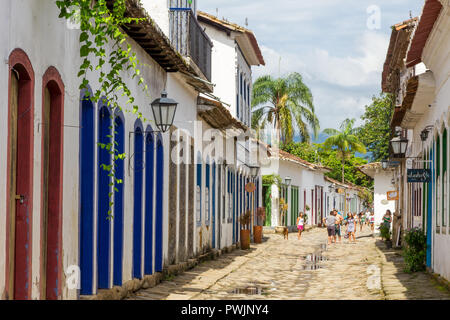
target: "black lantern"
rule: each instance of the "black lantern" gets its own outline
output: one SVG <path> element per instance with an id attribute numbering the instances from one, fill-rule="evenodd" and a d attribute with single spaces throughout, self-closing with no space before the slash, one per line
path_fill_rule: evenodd
<path id="1" fill-rule="evenodd" d="M 381 161 L 382 169 L 385 170 L 387 169 L 389 165 L 389 161 L 386 159 L 384 159 Z"/>
<path id="2" fill-rule="evenodd" d="M 156 125 L 161 132 L 166 132 L 170 129 L 173 124 L 174 118 L 178 103 L 174 100 L 167 97 L 167 92 L 163 91 L 161 94 L 161 98 L 154 100 L 151 104 L 152 109 Z"/>
<path id="3" fill-rule="evenodd" d="M 408 144 L 408 139 L 399 136 L 394 138 L 390 141 L 391 146 L 393 151 L 394 157 L 399 158 L 403 158 L 406 152 Z"/>
<path id="4" fill-rule="evenodd" d="M 329 192 L 330 193 L 334 192 L 334 191 L 336 187 L 334 183 L 333 184 L 328 186 Z"/>
<path id="5" fill-rule="evenodd" d="M 254 178 L 256 178 L 258 176 L 260 168 L 257 166 L 248 166 L 250 169 L 250 175 Z"/>
<path id="6" fill-rule="evenodd" d="M 288 176 L 286 177 L 285 178 L 285 183 L 287 186 L 291 186 L 290 185 L 292 181 L 292 178 Z"/>

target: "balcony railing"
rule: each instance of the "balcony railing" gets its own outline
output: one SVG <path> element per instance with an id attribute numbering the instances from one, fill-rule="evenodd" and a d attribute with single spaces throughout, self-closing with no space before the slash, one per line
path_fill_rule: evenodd
<path id="1" fill-rule="evenodd" d="M 192 10 L 188 8 L 170 8 L 170 39 L 171 43 L 183 56 L 190 57 L 201 71 L 208 81 L 211 81 L 211 62 L 212 42 L 200 26 Z"/>

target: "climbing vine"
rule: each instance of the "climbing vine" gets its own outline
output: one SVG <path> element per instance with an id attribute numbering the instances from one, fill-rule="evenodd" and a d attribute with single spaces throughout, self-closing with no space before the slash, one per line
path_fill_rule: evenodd
<path id="1" fill-rule="evenodd" d="M 89 87 L 89 75 L 96 78 L 96 90 L 86 97 L 96 104 L 100 99 L 105 98 L 113 119 L 110 129 L 114 130 L 115 125 L 114 116 L 117 110 L 135 113 L 139 119 L 146 121 L 139 109 L 131 92 L 124 80 L 123 76 L 128 73 L 127 77 L 138 81 L 138 85 L 148 97 L 148 88 L 139 68 L 141 64 L 128 41 L 128 37 L 121 27 L 127 24 L 142 22 L 145 18 L 137 18 L 125 17 L 126 7 L 126 0 L 120 0 L 110 1 L 102 0 L 57 0 L 56 4 L 60 11 L 59 17 L 77 23 L 81 32 L 79 37 L 80 47 L 79 55 L 82 60 L 78 74 L 81 81 L 79 89 L 83 90 Z M 108 150 L 113 160 L 111 165 L 101 164 L 102 169 L 109 172 L 108 176 L 112 178 L 110 185 L 110 190 L 118 191 L 116 185 L 124 182 L 120 179 L 115 178 L 116 161 L 125 159 L 126 153 L 118 153 L 116 141 L 106 144 L 98 143 L 99 147 Z M 112 218 L 111 210 L 113 203 L 112 199 L 114 192 L 109 191 L 109 204 L 108 219 Z M 130 108 L 121 107 L 121 99 L 126 100 L 125 106 L 130 106 Z M 113 141 L 113 135 L 106 136 Z"/>

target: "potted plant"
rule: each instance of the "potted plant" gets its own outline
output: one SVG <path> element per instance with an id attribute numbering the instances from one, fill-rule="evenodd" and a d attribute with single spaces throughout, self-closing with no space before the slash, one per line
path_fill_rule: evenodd
<path id="1" fill-rule="evenodd" d="M 310 208 L 306 203 L 305 205 L 305 216 L 304 214 L 305 218 L 304 216 L 305 222 L 305 226 L 307 223 L 308 218 L 309 214 L 308 216 L 310 209 Z"/>
<path id="2" fill-rule="evenodd" d="M 386 246 L 388 249 L 392 248 L 391 234 L 390 229 L 387 225 L 383 223 L 380 227 L 380 234 L 383 240 L 384 238 Z"/>
<path id="3" fill-rule="evenodd" d="M 288 209 L 288 205 L 285 200 L 286 199 L 281 198 L 279 202 L 279 227 L 278 225 L 275 229 L 277 233 L 283 233 L 284 229 L 286 228 L 285 225 L 285 216 Z"/>
<path id="4" fill-rule="evenodd" d="M 258 207 L 256 213 L 256 217 L 257 217 L 256 221 L 256 225 L 254 227 L 254 242 L 257 243 L 261 243 L 262 241 L 262 236 L 263 222 L 265 219 L 265 213 L 266 215 L 265 208 L 263 207 Z"/>
<path id="5" fill-rule="evenodd" d="M 242 226 L 242 228 L 240 231 L 240 237 L 241 249 L 249 249 L 250 247 L 250 232 L 249 225 L 251 221 L 251 211 L 249 210 L 239 217 L 239 221 Z"/>

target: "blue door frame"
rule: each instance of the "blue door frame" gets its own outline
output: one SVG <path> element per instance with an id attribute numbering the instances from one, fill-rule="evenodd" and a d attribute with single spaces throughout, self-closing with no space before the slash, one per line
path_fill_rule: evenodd
<path id="1" fill-rule="evenodd" d="M 215 207 L 216 189 L 216 166 L 215 162 L 213 162 L 212 171 L 212 184 L 213 182 L 212 191 L 212 248 L 216 248 L 216 240 L 215 229 L 216 211 Z"/>
<path id="2" fill-rule="evenodd" d="M 434 145 L 430 152 L 430 156 L 432 173 L 432 179 L 431 184 L 430 182 L 428 186 L 427 213 L 427 240 L 426 259 L 426 263 L 427 267 L 432 267 L 432 233 L 433 213 L 432 206 L 433 200 L 432 202 L 433 196 L 433 189 L 435 185 L 435 179 L 434 156 Z"/>
<path id="3" fill-rule="evenodd" d="M 144 245 L 144 273 L 147 275 L 151 275 L 153 272 L 153 212 L 154 176 L 154 136 L 150 127 L 147 130 L 145 149 L 145 157 L 146 161 L 145 172 L 145 228 L 144 238 L 145 236 Z"/>
<path id="4" fill-rule="evenodd" d="M 134 194 L 134 200 L 133 243 L 133 278 L 142 278 L 142 213 L 143 179 L 143 145 L 144 141 L 142 128 L 137 126 L 135 129 L 134 144 Z"/>
<path id="5" fill-rule="evenodd" d="M 163 201 L 164 179 L 164 153 L 163 142 L 161 134 L 159 134 L 156 143 L 156 186 L 156 201 L 155 224 L 155 271 L 160 273 L 163 269 Z"/>
<path id="6" fill-rule="evenodd" d="M 85 98 L 85 94 L 81 94 L 81 118 L 80 141 L 80 260 L 81 282 L 81 288 L 80 293 L 83 295 L 89 295 L 93 293 L 93 255 L 94 231 L 93 233 L 94 219 L 93 213 L 94 211 L 94 176 L 95 169 L 94 165 L 95 145 L 94 141 L 95 125 L 95 111 L 92 101 Z"/>
<path id="7" fill-rule="evenodd" d="M 110 272 L 110 243 L 111 221 L 108 215 L 110 198 L 109 200 L 110 184 L 109 170 L 104 170 L 103 166 L 109 166 L 111 163 L 111 156 L 108 150 L 98 145 L 98 163 L 97 167 L 98 173 L 98 199 L 97 244 L 97 273 L 98 289 L 105 289 L 109 288 Z M 107 106 L 105 105 L 99 108 L 99 116 L 98 139 L 99 143 L 106 145 L 111 143 L 111 116 Z"/>
<path id="8" fill-rule="evenodd" d="M 124 159 L 117 159 L 115 162 L 115 179 L 122 180 L 122 183 L 115 183 L 115 187 L 116 189 L 114 195 L 114 217 L 113 221 L 114 229 L 114 247 L 113 270 L 113 285 L 122 286 L 122 279 L 123 269 L 122 265 L 123 259 L 123 216 L 124 208 L 123 204 L 124 190 Z M 114 134 L 116 145 L 116 155 L 123 154 L 124 152 L 124 142 L 125 137 L 124 122 L 120 116 L 116 116 L 115 121 L 115 136 Z"/>

